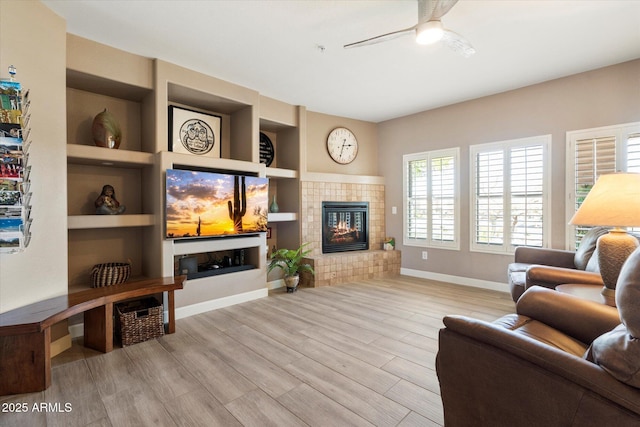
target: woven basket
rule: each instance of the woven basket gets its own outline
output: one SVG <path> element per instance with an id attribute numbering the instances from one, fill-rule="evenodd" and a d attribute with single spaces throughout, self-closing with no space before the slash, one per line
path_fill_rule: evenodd
<path id="1" fill-rule="evenodd" d="M 163 305 L 154 298 L 151 297 L 140 300 L 116 304 L 116 333 L 123 347 L 149 340 L 164 335 L 163 309 Z"/>
<path id="2" fill-rule="evenodd" d="M 127 281 L 130 275 L 131 269 L 131 263 L 105 263 L 103 264 L 98 264 L 93 267 L 91 271 L 91 286 L 95 288 L 119 284 Z"/>

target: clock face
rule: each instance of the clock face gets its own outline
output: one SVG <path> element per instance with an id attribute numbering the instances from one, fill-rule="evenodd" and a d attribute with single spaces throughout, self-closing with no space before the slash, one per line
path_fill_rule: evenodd
<path id="1" fill-rule="evenodd" d="M 341 164 L 347 164 L 352 162 L 356 158 L 358 150 L 358 143 L 354 134 L 346 128 L 340 127 L 331 131 L 327 140 L 327 147 L 329 154 L 334 161 Z"/>

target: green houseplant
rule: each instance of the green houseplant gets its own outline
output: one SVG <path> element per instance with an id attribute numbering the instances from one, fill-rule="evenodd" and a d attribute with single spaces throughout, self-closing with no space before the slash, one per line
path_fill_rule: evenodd
<path id="1" fill-rule="evenodd" d="M 282 248 L 273 253 L 268 268 L 268 272 L 270 272 L 276 268 L 282 269 L 284 274 L 284 280 L 287 288 L 287 292 L 292 292 L 296 290 L 299 282 L 299 272 L 309 271 L 312 275 L 316 274 L 310 264 L 306 263 L 302 263 L 302 259 L 312 250 L 303 250 L 304 247 L 310 243 L 305 243 L 296 249 L 288 249 Z"/>

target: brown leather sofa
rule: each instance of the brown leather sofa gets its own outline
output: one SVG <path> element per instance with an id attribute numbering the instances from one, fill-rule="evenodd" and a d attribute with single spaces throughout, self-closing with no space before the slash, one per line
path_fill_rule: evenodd
<path id="1" fill-rule="evenodd" d="M 583 237 L 577 250 L 573 251 L 522 246 L 516 248 L 514 262 L 509 264 L 507 273 L 512 299 L 516 302 L 526 289 L 536 285 L 554 289 L 558 285 L 568 283 L 590 284 L 601 287 L 604 285 L 600 274 L 596 249 L 597 239 L 602 235 L 607 233 L 609 229 L 602 227 L 593 227 Z"/>
<path id="2" fill-rule="evenodd" d="M 640 339 L 634 337 L 640 336 L 640 248 L 629 257 L 620 275 L 616 290 L 618 309 L 537 286 L 528 289 L 517 302 L 515 314 L 505 316 L 492 323 L 460 316 L 444 317 L 445 328 L 440 331 L 436 368 L 440 384 L 446 426 L 636 426 L 640 425 Z"/>

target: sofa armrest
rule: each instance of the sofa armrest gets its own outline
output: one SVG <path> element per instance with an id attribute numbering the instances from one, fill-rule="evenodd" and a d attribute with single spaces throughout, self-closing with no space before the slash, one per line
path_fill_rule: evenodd
<path id="1" fill-rule="evenodd" d="M 440 330 L 436 365 L 445 412 L 445 425 L 467 425 L 471 418 L 479 425 L 491 425 L 498 426 L 521 425 L 526 418 L 528 425 L 579 425 L 581 421 L 596 425 L 615 418 L 620 422 L 616 425 L 634 425 L 640 418 L 640 390 L 618 381 L 595 364 L 495 324 L 460 316 L 448 316 L 444 318 L 445 329 Z"/>
<path id="2" fill-rule="evenodd" d="M 613 329 L 621 323 L 618 310 L 614 307 L 547 289 L 536 286 L 529 289 L 521 296 L 516 305 L 516 312 L 520 315 L 530 317 L 581 341 L 586 344 L 590 344 L 595 338 Z"/>
<path id="3" fill-rule="evenodd" d="M 603 279 L 599 273 L 567 268 L 556 267 L 543 265 L 532 265 L 526 269 L 525 290 L 536 285 L 552 289 L 561 284 L 572 283 L 587 284 L 599 286 L 604 286 Z"/>
<path id="4" fill-rule="evenodd" d="M 531 264 L 539 264 L 567 268 L 571 268 L 575 269 L 574 256 L 575 258 L 575 252 L 566 250 L 520 246 L 515 248 L 514 261 L 518 263 Z"/>

